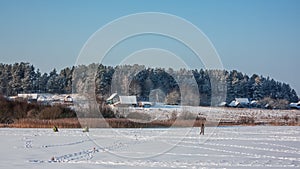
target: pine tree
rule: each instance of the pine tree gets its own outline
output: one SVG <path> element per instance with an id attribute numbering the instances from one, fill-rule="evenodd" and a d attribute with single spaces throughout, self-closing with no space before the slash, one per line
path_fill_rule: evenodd
<path id="1" fill-rule="evenodd" d="M 36 84 L 34 84 L 36 80 L 36 74 L 34 70 L 34 67 L 28 63 L 27 62 L 24 66 L 24 77 L 21 81 L 22 83 L 21 87 L 23 91 L 23 92 L 28 93 L 29 93 L 33 92 L 34 86 Z"/>

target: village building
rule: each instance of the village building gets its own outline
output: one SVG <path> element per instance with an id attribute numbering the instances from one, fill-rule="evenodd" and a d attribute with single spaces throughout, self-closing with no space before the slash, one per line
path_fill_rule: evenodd
<path id="1" fill-rule="evenodd" d="M 71 95 L 64 95 L 66 94 L 59 95 L 55 95 L 47 93 L 22 93 L 24 94 L 19 94 L 16 96 L 12 96 L 8 97 L 9 99 L 14 101 L 19 100 L 27 101 L 29 103 L 37 103 L 45 105 L 53 105 L 57 104 L 68 105 L 73 105 L 73 99 Z"/>
<path id="2" fill-rule="evenodd" d="M 138 101 L 138 106 L 141 107 L 148 108 L 152 106 L 152 103 L 150 102 L 144 101 L 140 101 L 139 103 Z"/>
<path id="3" fill-rule="evenodd" d="M 18 93 L 17 98 L 21 98 L 28 101 L 29 102 L 37 102 L 37 100 L 39 96 L 37 93 L 30 93 L 28 94 L 19 94 Z"/>
<path id="4" fill-rule="evenodd" d="M 71 105 L 73 104 L 73 99 L 70 95 L 66 95 L 64 98 L 64 104 Z"/>
<path id="5" fill-rule="evenodd" d="M 290 105 L 290 108 L 295 109 L 300 109 L 300 101 L 297 103 L 290 103 L 289 107 Z"/>
<path id="6" fill-rule="evenodd" d="M 114 93 L 107 99 L 106 100 L 106 104 L 113 106 L 124 107 L 134 106 L 134 107 L 138 105 L 136 96 L 120 96 L 116 93 Z"/>
<path id="7" fill-rule="evenodd" d="M 234 100 L 227 106 L 232 107 L 249 107 L 250 103 L 250 102 L 248 98 L 235 98 L 235 100 Z"/>

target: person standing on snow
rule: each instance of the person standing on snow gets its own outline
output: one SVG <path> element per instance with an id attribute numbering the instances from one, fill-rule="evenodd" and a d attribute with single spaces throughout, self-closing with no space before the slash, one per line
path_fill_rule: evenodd
<path id="1" fill-rule="evenodd" d="M 200 136 L 201 134 L 204 135 L 204 129 L 205 127 L 203 122 L 201 125 Z"/>
<path id="2" fill-rule="evenodd" d="M 206 118 L 205 117 L 201 117 L 201 113 L 200 112 L 196 118 L 196 121 L 201 121 L 200 132 L 200 136 L 201 134 L 204 135 L 204 127 L 205 129 L 204 123 L 206 120 Z"/>

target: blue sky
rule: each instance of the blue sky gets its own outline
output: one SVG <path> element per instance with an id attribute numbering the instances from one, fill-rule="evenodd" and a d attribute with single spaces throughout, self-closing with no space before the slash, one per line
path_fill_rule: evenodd
<path id="1" fill-rule="evenodd" d="M 24 61 L 32 63 L 43 72 L 48 72 L 54 68 L 61 69 L 65 67 L 74 65 L 81 49 L 90 36 L 97 30 L 113 20 L 123 16 L 140 12 L 160 12 L 173 14 L 188 20 L 202 30 L 214 45 L 219 54 L 225 69 L 230 70 L 235 69 L 250 75 L 256 73 L 265 76 L 269 76 L 277 80 L 288 83 L 300 94 L 300 80 L 297 76 L 300 60 L 300 1 L 296 0 L 210 0 L 181 1 L 155 0 L 150 1 L 132 0 L 117 1 L 113 0 L 107 1 L 90 0 L 86 1 L 72 0 L 28 0 L 24 1 L 18 0 L 0 0 L 0 63 L 11 63 Z"/>

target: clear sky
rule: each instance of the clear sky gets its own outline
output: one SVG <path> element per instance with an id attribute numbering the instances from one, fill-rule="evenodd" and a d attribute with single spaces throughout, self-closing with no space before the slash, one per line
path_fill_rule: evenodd
<path id="1" fill-rule="evenodd" d="M 103 1 L 97 0 L 17 0 L 0 0 L 0 63 L 29 62 L 44 72 L 49 72 L 52 68 L 60 69 L 74 65 L 81 49 L 87 40 L 93 33 L 106 24 L 122 16 L 142 12 L 160 12 L 173 14 L 190 21 L 205 33 L 215 47 L 219 54 L 225 69 L 230 70 L 235 69 L 250 75 L 254 73 L 265 76 L 270 76 L 276 80 L 288 83 L 300 94 L 300 80 L 298 76 L 300 59 L 300 0 L 209 0 L 205 1 L 197 0 L 193 1 L 159 0 L 144 1 L 138 0 L 124 0 L 120 1 L 112 0 Z"/>

